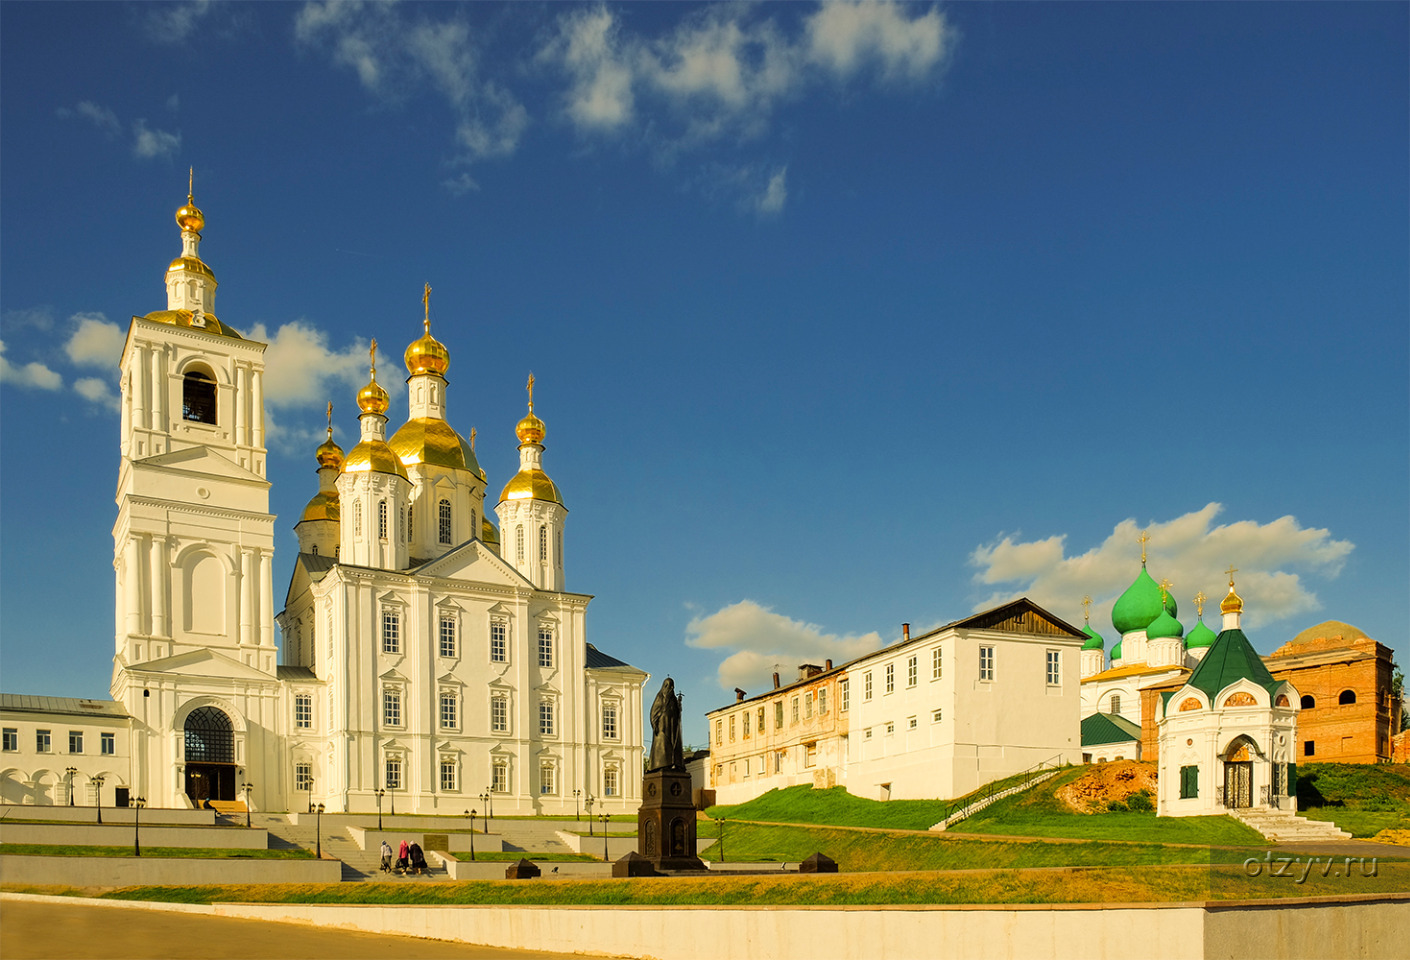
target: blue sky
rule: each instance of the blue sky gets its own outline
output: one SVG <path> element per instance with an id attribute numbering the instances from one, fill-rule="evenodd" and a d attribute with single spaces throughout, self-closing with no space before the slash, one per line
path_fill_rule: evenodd
<path id="1" fill-rule="evenodd" d="M 545 464 L 569 506 L 567 586 L 591 594 L 589 640 L 686 692 L 687 739 L 703 737 L 702 712 L 807 660 L 853 655 L 1024 592 L 1078 623 L 1084 593 L 1110 646 L 1109 606 L 1139 570 L 1138 529 L 1151 528 L 1151 573 L 1171 579 L 1188 629 L 1196 590 L 1220 597 L 1226 565 L 1237 565 L 1249 636 L 1264 653 L 1321 619 L 1347 620 L 1401 652 L 1410 572 L 1410 304 L 1406 4 L 511 5 L 57 4 L 0 5 L 0 662 L 6 691 L 103 697 L 110 677 L 116 356 L 128 317 L 160 308 L 189 166 L 207 223 L 201 252 L 220 280 L 217 315 L 269 344 L 272 508 L 280 517 L 275 581 L 286 583 L 296 548 L 291 523 L 316 488 L 313 455 L 328 399 L 346 444 L 369 337 L 381 341 L 389 368 L 419 331 L 421 284 L 431 282 L 433 330 L 451 351 L 449 420 L 465 435 L 474 426 L 492 492 L 511 475 L 528 371 L 548 430 Z"/>

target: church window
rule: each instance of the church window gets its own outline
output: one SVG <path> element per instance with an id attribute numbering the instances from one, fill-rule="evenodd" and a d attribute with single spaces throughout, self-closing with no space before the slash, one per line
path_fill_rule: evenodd
<path id="1" fill-rule="evenodd" d="M 449 499 L 440 499 L 438 506 L 438 543 L 448 545 L 452 543 L 452 522 L 451 505 Z"/>
<path id="2" fill-rule="evenodd" d="M 825 687 L 819 689 L 817 693 L 818 703 L 818 712 L 820 716 L 825 716 L 828 711 L 828 691 Z"/>
<path id="3" fill-rule="evenodd" d="M 387 511 L 387 504 L 385 500 L 381 500 L 378 504 L 378 538 L 384 541 L 387 539 L 387 526 L 388 522 Z"/>
<path id="4" fill-rule="evenodd" d="M 1315 698 L 1310 694 L 1301 696 L 1300 705 L 1302 709 L 1315 709 Z"/>
<path id="5" fill-rule="evenodd" d="M 405 512 L 405 508 L 399 505 L 399 512 L 400 524 L 403 534 L 402 540 L 408 540 L 406 533 Z"/>
<path id="6" fill-rule="evenodd" d="M 1341 692 L 1339 696 L 1339 705 L 1352 705 L 1356 703 L 1356 696 L 1353 690 L 1348 689 Z"/>
<path id="7" fill-rule="evenodd" d="M 555 777 L 556 769 L 553 761 L 544 761 L 540 767 L 540 772 L 539 793 L 542 795 L 550 795 L 555 793 Z"/>
<path id="8" fill-rule="evenodd" d="M 556 531 L 556 542 L 555 563 L 556 569 L 562 569 L 562 530 Z"/>
<path id="9" fill-rule="evenodd" d="M 312 728 L 312 696 L 307 694 L 299 694 L 295 696 L 294 710 L 295 728 Z"/>
<path id="10" fill-rule="evenodd" d="M 491 732 L 503 733 L 508 731 L 508 697 L 498 695 L 491 698 Z"/>
<path id="11" fill-rule="evenodd" d="M 734 715 L 732 715 L 728 718 L 729 734 L 729 739 L 732 743 L 736 737 L 736 719 Z"/>
<path id="12" fill-rule="evenodd" d="M 456 657 L 456 619 L 452 616 L 441 616 L 439 620 L 439 653 L 441 657 L 452 658 Z"/>
<path id="13" fill-rule="evenodd" d="M 399 613 L 389 609 L 383 611 L 382 622 L 382 652 L 389 654 L 400 654 L 400 622 Z"/>
<path id="14" fill-rule="evenodd" d="M 491 788 L 492 792 L 501 793 L 507 792 L 508 770 L 508 764 L 506 760 L 498 759 L 493 762 L 492 769 L 492 778 Z"/>
<path id="15" fill-rule="evenodd" d="M 392 790 L 402 789 L 402 762 L 400 758 L 388 758 L 385 763 L 385 788 Z"/>
<path id="16" fill-rule="evenodd" d="M 516 560 L 522 562 L 525 558 L 525 553 L 524 530 L 522 525 L 516 525 Z"/>
<path id="17" fill-rule="evenodd" d="M 547 527 L 541 526 L 539 529 L 539 561 L 545 563 L 548 561 L 548 531 Z"/>
<path id="18" fill-rule="evenodd" d="M 1060 663 L 1060 651 L 1052 650 L 1046 651 L 1046 683 L 1049 685 L 1059 685 L 1061 682 Z"/>
<path id="19" fill-rule="evenodd" d="M 217 424 L 217 389 L 215 381 L 211 375 L 201 370 L 192 370 L 183 376 L 183 395 L 182 416 L 184 420 L 202 423 Z"/>
<path id="20" fill-rule="evenodd" d="M 979 679 L 982 681 L 992 681 L 994 678 L 994 668 L 995 652 L 993 646 L 981 646 L 979 649 Z"/>
<path id="21" fill-rule="evenodd" d="M 443 791 L 454 792 L 458 790 L 457 781 L 457 763 L 452 759 L 442 758 L 440 764 L 440 784 Z"/>
<path id="22" fill-rule="evenodd" d="M 507 662 L 506 623 L 495 621 L 490 624 L 490 661 L 495 662 Z"/>
<path id="23" fill-rule="evenodd" d="M 1119 694 L 1112 694 L 1109 703 L 1109 713 L 1115 714 L 1120 713 L 1121 707 L 1121 699 Z"/>
<path id="24" fill-rule="evenodd" d="M 354 536 L 359 539 L 362 535 L 362 519 L 360 511 L 360 501 L 354 500 L 353 504 Z"/>
<path id="25" fill-rule="evenodd" d="M 918 681 L 918 659 L 915 655 L 908 659 L 907 670 L 907 686 L 912 687 L 916 686 Z"/>
<path id="26" fill-rule="evenodd" d="M 538 634 L 538 663 L 540 667 L 554 667 L 554 646 L 552 629 L 546 627 L 540 627 Z"/>
<path id="27" fill-rule="evenodd" d="M 887 664 L 885 668 L 885 693 L 888 694 L 894 692 L 895 684 L 895 664 Z"/>
<path id="28" fill-rule="evenodd" d="M 328 728 L 331 732 L 334 724 L 335 708 L 335 692 L 334 683 L 330 681 L 327 692 L 327 718 Z"/>
<path id="29" fill-rule="evenodd" d="M 782 729 L 784 725 L 784 703 L 780 700 L 775 702 L 774 706 L 775 718 L 775 729 Z"/>
<path id="30" fill-rule="evenodd" d="M 872 672 L 869 671 L 864 674 L 864 701 L 871 701 L 873 694 L 873 681 Z"/>
<path id="31" fill-rule="evenodd" d="M 458 728 L 458 699 L 453 692 L 441 692 L 440 697 L 440 724 L 442 728 L 453 729 Z"/>
<path id="32" fill-rule="evenodd" d="M 941 679 L 943 675 L 942 647 L 936 647 L 932 649 L 932 681 Z"/>
<path id="33" fill-rule="evenodd" d="M 185 760 L 190 763 L 233 763 L 235 759 L 234 733 L 230 717 L 217 707 L 203 706 L 191 711 L 184 723 L 184 738 Z"/>
<path id="34" fill-rule="evenodd" d="M 848 712 L 850 708 L 850 684 L 849 680 L 843 680 L 838 683 L 839 693 L 840 712 Z"/>
<path id="35" fill-rule="evenodd" d="M 83 753 L 83 733 L 80 731 L 69 731 L 69 747 L 68 752 L 71 754 L 79 754 Z"/>
<path id="36" fill-rule="evenodd" d="M 330 663 L 333 657 L 334 649 L 333 622 L 333 612 L 330 604 L 326 618 L 327 640 L 327 657 Z"/>
<path id="37" fill-rule="evenodd" d="M 1181 766 L 1179 771 L 1180 779 L 1180 791 L 1179 795 L 1181 799 L 1190 799 L 1198 797 L 1198 775 L 1199 769 L 1197 765 Z"/>
<path id="38" fill-rule="evenodd" d="M 295 783 L 296 791 L 305 792 L 311 791 L 313 787 L 312 765 L 309 763 L 299 763 L 295 765 Z"/>
<path id="39" fill-rule="evenodd" d="M 312 555 L 316 557 L 319 556 L 319 548 L 317 544 L 313 544 L 311 549 Z"/>
<path id="40" fill-rule="evenodd" d="M 3 752 L 14 752 L 18 751 L 18 732 L 17 728 L 3 728 Z"/>
<path id="41" fill-rule="evenodd" d="M 100 736 L 100 751 L 101 755 L 108 756 L 116 755 L 116 737 L 114 733 L 102 733 Z"/>
<path id="42" fill-rule="evenodd" d="M 609 797 L 618 795 L 619 790 L 618 781 L 618 769 L 613 766 L 609 766 L 604 769 L 603 782 L 603 791 L 604 795 Z"/>
<path id="43" fill-rule="evenodd" d="M 406 511 L 406 537 L 409 543 L 413 536 L 414 512 L 414 505 L 408 505 Z"/>
<path id="44" fill-rule="evenodd" d="M 602 707 L 602 735 L 605 740 L 614 740 L 618 739 L 617 714 L 617 705 L 613 703 L 604 703 Z"/>
<path id="45" fill-rule="evenodd" d="M 387 689 L 384 691 L 383 706 L 383 719 L 384 725 L 394 727 L 402 726 L 402 705 L 400 692 L 395 690 Z"/>
<path id="46" fill-rule="evenodd" d="M 751 734 L 751 711 L 744 711 L 743 716 L 743 737 L 747 739 Z"/>
<path id="47" fill-rule="evenodd" d="M 470 527 L 469 527 L 472 538 L 479 538 L 482 532 L 479 526 L 477 526 L 477 514 L 476 512 L 472 507 L 470 515 Z"/>

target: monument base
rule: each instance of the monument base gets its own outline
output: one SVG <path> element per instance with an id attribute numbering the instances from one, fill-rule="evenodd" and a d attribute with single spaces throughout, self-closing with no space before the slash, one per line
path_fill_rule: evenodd
<path id="1" fill-rule="evenodd" d="M 697 838 L 696 811 L 692 801 L 691 777 L 684 769 L 668 768 L 649 772 L 643 778 L 642 794 L 643 800 L 638 813 L 638 853 L 657 870 L 684 871 L 706 870 L 704 863 L 696 856 Z"/>

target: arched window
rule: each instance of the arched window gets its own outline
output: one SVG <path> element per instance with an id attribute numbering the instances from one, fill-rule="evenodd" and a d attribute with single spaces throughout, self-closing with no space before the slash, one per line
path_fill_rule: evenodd
<path id="1" fill-rule="evenodd" d="M 312 549 L 312 555 L 316 557 L 319 556 L 319 550 L 318 545 L 314 544 L 311 549 Z"/>
<path id="2" fill-rule="evenodd" d="M 204 706 L 193 710 L 188 716 L 184 724 L 185 758 L 188 763 L 234 763 L 234 740 L 231 720 L 222 710 L 210 706 Z"/>
<path id="3" fill-rule="evenodd" d="M 378 535 L 381 540 L 387 540 L 387 504 L 385 500 L 381 500 L 378 504 Z"/>
<path id="4" fill-rule="evenodd" d="M 413 533 L 414 511 L 414 505 L 408 505 L 406 515 L 406 524 L 407 538 L 408 542 L 412 539 Z"/>
<path id="5" fill-rule="evenodd" d="M 452 544 L 452 522 L 451 505 L 449 499 L 440 499 L 438 507 L 438 540 L 440 544 Z"/>
<path id="6" fill-rule="evenodd" d="M 539 558 L 540 562 L 547 562 L 548 558 L 548 528 L 542 525 L 539 529 Z"/>
<path id="7" fill-rule="evenodd" d="M 1351 705 L 1356 703 L 1356 696 L 1353 690 L 1348 689 L 1341 692 L 1338 701 L 1340 705 Z"/>
<path id="8" fill-rule="evenodd" d="M 1300 705 L 1302 709 L 1315 709 L 1315 699 L 1311 694 L 1301 696 Z"/>
<path id="9" fill-rule="evenodd" d="M 215 381 L 209 373 L 198 369 L 194 369 L 185 374 L 183 381 L 183 395 L 182 416 L 184 420 L 203 423 L 217 424 L 217 390 Z"/>
<path id="10" fill-rule="evenodd" d="M 522 525 L 516 525 L 516 556 L 517 560 L 522 562 L 525 558 L 525 553 L 524 530 Z"/>
<path id="11" fill-rule="evenodd" d="M 1109 712 L 1115 714 L 1120 712 L 1121 706 L 1121 700 L 1119 694 L 1112 694 L 1110 701 L 1110 708 Z"/>

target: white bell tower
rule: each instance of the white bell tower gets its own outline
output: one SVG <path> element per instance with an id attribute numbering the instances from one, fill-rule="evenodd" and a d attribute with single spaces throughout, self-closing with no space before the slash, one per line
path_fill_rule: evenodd
<path id="1" fill-rule="evenodd" d="M 534 414 L 533 391 L 535 379 L 531 374 L 528 381 L 528 413 L 516 426 L 521 462 L 521 469 L 504 487 L 497 510 L 501 524 L 501 556 L 512 564 L 539 590 L 564 591 L 563 530 L 567 512 L 557 487 L 542 469 L 543 439 L 546 432 L 545 423 Z"/>

